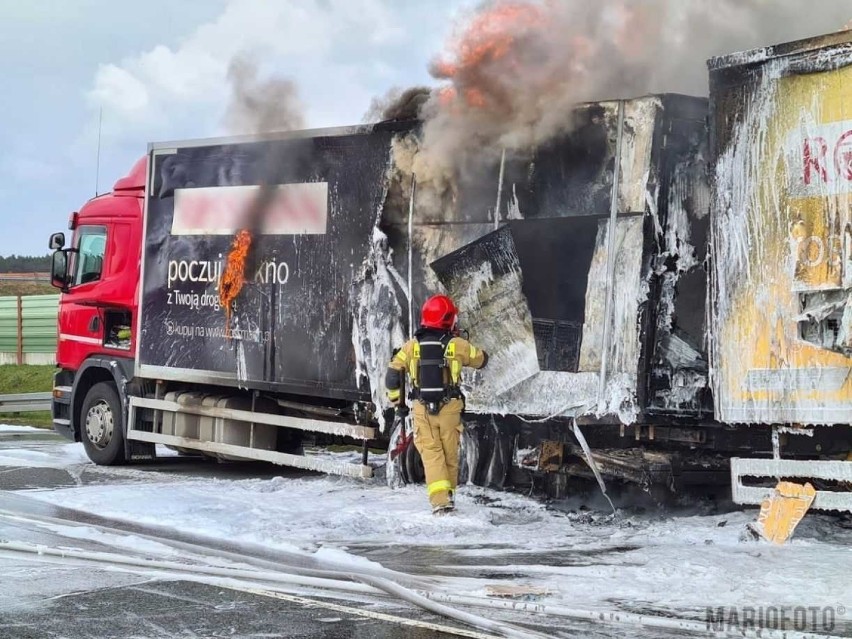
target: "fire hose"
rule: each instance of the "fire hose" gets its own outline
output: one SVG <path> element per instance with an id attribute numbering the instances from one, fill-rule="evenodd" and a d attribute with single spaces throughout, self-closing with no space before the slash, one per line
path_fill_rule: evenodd
<path id="1" fill-rule="evenodd" d="M 307 578 L 288 571 L 292 566 L 279 566 L 275 573 L 261 573 L 251 570 L 209 566 L 194 566 L 173 562 L 123 557 L 107 553 L 48 548 L 39 545 L 16 542 L 0 542 L 0 554 L 12 552 L 35 554 L 42 560 L 60 559 L 72 563 L 106 562 L 136 574 L 166 576 L 260 594 L 272 594 L 278 591 L 257 590 L 257 584 L 276 587 L 293 586 L 321 588 L 327 592 L 333 591 L 366 594 L 386 593 L 428 611 L 498 635 L 507 639 L 541 639 L 547 636 L 534 631 L 462 611 L 442 604 L 460 605 L 570 619 L 594 624 L 599 623 L 694 633 L 722 638 L 735 636 L 759 639 L 826 639 L 826 635 L 759 629 L 716 630 L 707 622 L 642 615 L 623 611 L 586 610 L 557 605 L 500 600 L 430 591 L 413 591 L 385 578 L 349 572 L 328 572 L 338 578 L 326 579 Z M 493 635 L 484 635 L 451 628 L 441 627 L 442 631 L 464 636 L 493 639 Z M 328 605 L 314 600 L 303 599 L 317 605 Z M 400 622 L 399 618 L 389 617 L 385 620 Z M 352 583 L 352 578 L 363 583 Z"/>

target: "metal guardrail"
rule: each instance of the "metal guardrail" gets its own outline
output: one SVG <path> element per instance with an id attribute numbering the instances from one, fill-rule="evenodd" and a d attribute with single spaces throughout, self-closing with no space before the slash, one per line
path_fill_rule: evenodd
<path id="1" fill-rule="evenodd" d="M 0 395 L 0 414 L 7 413 L 42 411 L 47 411 L 51 410 L 52 392 L 13 394 Z"/>
<path id="2" fill-rule="evenodd" d="M 45 272 L 30 272 L 28 273 L 0 273 L 0 281 L 36 282 L 50 282 L 50 274 Z"/>

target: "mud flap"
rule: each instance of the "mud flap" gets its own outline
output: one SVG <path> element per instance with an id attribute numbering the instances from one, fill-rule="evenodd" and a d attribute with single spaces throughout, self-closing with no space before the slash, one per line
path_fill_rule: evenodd
<path id="1" fill-rule="evenodd" d="M 750 530 L 765 540 L 780 545 L 786 542 L 792 535 L 796 527 L 810 508 L 816 495 L 816 490 L 809 482 L 803 485 L 787 481 L 780 481 L 771 495 L 762 502 L 757 522 L 749 526 Z"/>
<path id="2" fill-rule="evenodd" d="M 409 417 L 404 418 L 397 416 L 392 424 L 388 447 L 386 480 L 389 487 L 394 488 L 407 484 L 406 475 L 403 466 L 404 457 L 408 447 L 412 445 L 413 432 L 408 423 Z"/>
<path id="3" fill-rule="evenodd" d="M 413 433 L 400 455 L 400 466 L 401 474 L 405 484 L 425 483 L 425 471 L 420 453 L 413 443 Z"/>

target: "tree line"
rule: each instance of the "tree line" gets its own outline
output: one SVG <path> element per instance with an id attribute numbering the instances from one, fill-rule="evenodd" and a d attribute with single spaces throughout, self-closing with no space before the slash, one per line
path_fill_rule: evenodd
<path id="1" fill-rule="evenodd" d="M 0 273 L 21 273 L 44 272 L 49 272 L 51 265 L 51 255 L 39 256 L 29 256 L 11 255 L 7 257 L 0 256 Z"/>

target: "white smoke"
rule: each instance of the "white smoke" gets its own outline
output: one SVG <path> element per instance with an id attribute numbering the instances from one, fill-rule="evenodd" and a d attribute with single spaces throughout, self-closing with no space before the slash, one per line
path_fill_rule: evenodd
<path id="1" fill-rule="evenodd" d="M 481 5 L 457 24 L 444 52 L 431 63 L 430 72 L 443 83 L 420 112 L 426 119 L 423 150 L 431 161 L 445 167 L 457 166 L 468 151 L 529 148 L 571 128 L 573 111 L 577 103 L 663 92 L 679 92 L 698 95 L 707 95 L 706 60 L 712 56 L 838 30 L 852 17 L 852 2 L 820 2 L 804 11 L 800 0 L 647 0 L 640 2 L 621 0 L 492 0 Z"/>

